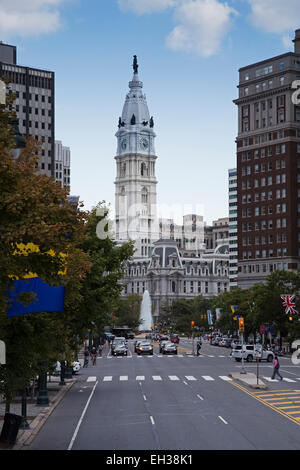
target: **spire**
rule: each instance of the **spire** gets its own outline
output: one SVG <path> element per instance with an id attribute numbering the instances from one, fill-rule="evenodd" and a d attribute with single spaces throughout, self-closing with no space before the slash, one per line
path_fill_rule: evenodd
<path id="1" fill-rule="evenodd" d="M 132 56 L 134 57 L 133 64 L 133 69 L 135 74 L 139 73 L 138 72 L 137 56 L 136 55 Z"/>

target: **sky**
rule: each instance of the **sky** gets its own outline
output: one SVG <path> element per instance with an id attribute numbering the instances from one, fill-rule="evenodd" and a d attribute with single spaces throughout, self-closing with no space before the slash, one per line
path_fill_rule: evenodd
<path id="1" fill-rule="evenodd" d="M 236 167 L 237 108 L 232 101 L 237 98 L 238 68 L 293 50 L 294 29 L 300 28 L 299 0 L 169 0 L 0 0 L 0 41 L 17 46 L 17 64 L 55 71 L 55 92 L 56 106 L 55 138 L 71 149 L 71 195 L 78 195 L 88 211 L 102 200 L 114 207 L 114 193 L 116 141 L 115 134 L 132 74 L 133 54 L 138 57 L 140 79 L 143 83 L 150 114 L 154 117 L 156 137 L 156 168 L 158 204 L 165 207 L 182 207 L 182 213 L 201 213 L 208 225 L 220 217 L 228 217 L 228 169 Z"/>

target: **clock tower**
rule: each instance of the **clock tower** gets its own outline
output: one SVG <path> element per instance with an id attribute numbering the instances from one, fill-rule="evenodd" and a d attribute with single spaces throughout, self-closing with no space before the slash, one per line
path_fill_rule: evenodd
<path id="1" fill-rule="evenodd" d="M 144 84 L 139 80 L 137 59 L 134 55 L 133 68 L 134 72 L 132 80 L 129 84 L 129 91 L 126 96 L 124 107 L 118 123 L 117 140 L 117 153 L 115 157 L 117 170 L 115 185 L 115 221 L 116 239 L 120 241 L 134 240 L 136 249 L 135 256 L 148 256 L 152 245 L 158 238 L 158 230 L 156 214 L 156 188 L 157 182 L 155 174 L 155 165 L 156 159 L 154 142 L 156 135 L 154 131 L 154 124 L 153 117 L 150 117 L 145 95 L 142 89 Z"/>

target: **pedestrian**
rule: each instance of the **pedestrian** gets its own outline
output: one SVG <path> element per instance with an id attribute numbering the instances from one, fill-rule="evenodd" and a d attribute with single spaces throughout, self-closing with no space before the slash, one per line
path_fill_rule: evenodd
<path id="1" fill-rule="evenodd" d="M 272 380 L 276 379 L 275 378 L 275 375 L 278 375 L 280 378 L 281 381 L 283 379 L 279 372 L 280 365 L 278 359 L 278 358 L 276 355 L 273 362 L 273 369 Z"/>
<path id="2" fill-rule="evenodd" d="M 85 348 L 84 355 L 84 363 L 83 367 L 88 367 L 89 357 L 89 352 L 88 348 Z"/>
<path id="3" fill-rule="evenodd" d="M 97 351 L 95 347 L 93 347 L 91 352 L 91 356 L 92 364 L 95 365 L 96 363 Z"/>
<path id="4" fill-rule="evenodd" d="M 200 337 L 197 343 L 197 356 L 201 355 L 200 354 L 201 347 L 202 345 L 202 341 Z"/>

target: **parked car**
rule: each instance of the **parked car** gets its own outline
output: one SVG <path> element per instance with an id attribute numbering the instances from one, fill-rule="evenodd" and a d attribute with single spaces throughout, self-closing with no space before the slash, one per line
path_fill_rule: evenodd
<path id="1" fill-rule="evenodd" d="M 177 354 L 177 346 L 176 344 L 169 341 L 170 342 L 165 342 L 162 349 L 162 354 Z"/>
<path id="2" fill-rule="evenodd" d="M 243 345 L 237 345 L 235 349 L 233 349 L 231 353 L 231 357 L 235 359 L 236 361 L 240 362 L 243 358 L 249 362 L 251 362 L 257 358 L 261 361 L 262 360 L 267 360 L 268 362 L 272 362 L 274 358 L 274 353 L 258 344 L 254 345 L 245 344 Z"/>
<path id="3" fill-rule="evenodd" d="M 106 339 L 110 342 L 112 342 L 114 340 L 115 336 L 114 334 L 107 332 L 106 332 L 104 336 L 105 336 Z"/>
<path id="4" fill-rule="evenodd" d="M 159 351 L 161 354 L 163 351 L 164 345 L 169 342 L 169 340 L 165 340 L 160 342 Z"/>
<path id="5" fill-rule="evenodd" d="M 170 337 L 170 341 L 173 343 L 177 343 L 178 345 L 179 341 L 179 335 L 177 334 L 171 334 Z"/>
<path id="6" fill-rule="evenodd" d="M 142 342 L 137 346 L 136 351 L 138 355 L 143 354 L 148 354 L 153 355 L 153 345 L 149 342 L 144 342 L 146 341 Z"/>
<path id="7" fill-rule="evenodd" d="M 72 371 L 73 375 L 80 371 L 81 367 L 81 363 L 78 361 L 74 361 L 71 363 L 72 367 Z M 61 372 L 61 364 L 59 360 L 58 362 L 57 360 L 56 365 L 54 372 L 54 375 L 59 375 Z"/>
<path id="8" fill-rule="evenodd" d="M 127 356 L 128 354 L 128 348 L 126 344 L 124 343 L 119 342 L 114 348 L 112 354 L 115 356 L 124 355 L 122 356 Z"/>

